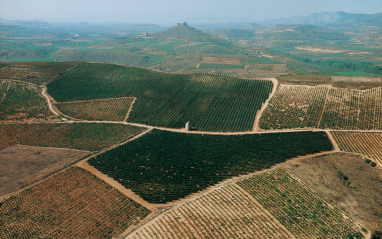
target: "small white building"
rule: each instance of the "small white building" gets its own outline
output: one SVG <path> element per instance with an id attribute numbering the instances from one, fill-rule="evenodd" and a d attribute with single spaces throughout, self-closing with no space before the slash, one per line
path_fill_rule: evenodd
<path id="1" fill-rule="evenodd" d="M 185 131 L 191 131 L 191 126 L 190 122 L 187 122 L 185 125 Z"/>

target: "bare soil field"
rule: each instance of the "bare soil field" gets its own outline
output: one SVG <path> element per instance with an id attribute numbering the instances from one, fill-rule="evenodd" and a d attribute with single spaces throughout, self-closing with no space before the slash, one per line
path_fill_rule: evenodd
<path id="1" fill-rule="evenodd" d="M 382 231 L 382 175 L 380 169 L 374 168 L 364 162 L 361 156 L 357 156 L 341 153 L 335 153 L 333 154 L 298 160 L 287 163 L 284 167 L 291 171 L 329 203 L 342 210 L 350 216 L 358 221 L 364 227 L 372 233 L 375 230 Z"/>
<path id="2" fill-rule="evenodd" d="M 27 186 L 48 176 L 64 168 L 69 165 L 74 163 L 91 153 L 87 151 L 71 150 L 26 146 L 20 145 L 16 145 L 0 151 L 0 197 Z"/>
<path id="3" fill-rule="evenodd" d="M 382 77 L 369 77 L 347 76 L 338 76 L 316 75 L 282 75 L 275 78 L 280 82 L 284 84 L 301 85 L 310 85 L 314 86 L 323 84 L 327 85 L 331 85 L 335 87 L 342 88 L 347 88 L 357 90 L 365 90 L 382 86 Z"/>
<path id="4" fill-rule="evenodd" d="M 287 84 L 302 85 L 311 85 L 330 84 L 331 82 L 331 77 L 329 76 L 315 75 L 282 75 L 275 78 L 281 83 Z"/>
<path id="5" fill-rule="evenodd" d="M 206 63 L 223 64 L 228 64 L 241 65 L 241 63 L 240 58 L 232 58 L 214 57 L 203 57 L 202 59 L 202 63 Z"/>
<path id="6" fill-rule="evenodd" d="M 382 77 L 374 77 L 356 76 L 331 76 L 332 82 L 377 82 L 382 83 Z"/>
<path id="7" fill-rule="evenodd" d="M 299 50 L 306 51 L 307 51 L 319 53 L 340 53 L 345 51 L 339 50 L 327 49 L 311 47 L 309 46 L 299 46 L 294 48 Z"/>

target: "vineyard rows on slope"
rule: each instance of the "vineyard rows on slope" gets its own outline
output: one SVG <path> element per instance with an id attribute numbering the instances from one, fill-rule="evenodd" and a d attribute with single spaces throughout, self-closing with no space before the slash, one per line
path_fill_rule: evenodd
<path id="1" fill-rule="evenodd" d="M 290 158 L 302 155 L 332 150 L 333 147 L 325 132 L 304 132 L 246 135 L 210 135 L 177 133 L 157 130 L 153 130 L 136 140 L 120 146 L 90 159 L 88 163 L 133 191 L 147 201 L 153 203 L 164 203 L 181 198 L 204 189 L 228 178 L 266 168 Z"/>
<path id="2" fill-rule="evenodd" d="M 71 124 L 0 124 L 0 150 L 16 144 L 21 144 L 25 145 L 46 147 L 65 148 L 93 151 L 99 150 L 110 146 L 117 143 L 145 130 L 145 128 L 119 124 L 108 124 L 86 123 L 73 123 Z"/>
<path id="3" fill-rule="evenodd" d="M 84 120 L 97 121 L 95 120 L 104 121 L 124 121 L 125 117 L 133 102 L 134 98 L 123 97 L 125 98 L 118 98 L 104 99 L 84 101 L 70 102 L 66 102 L 56 103 L 55 105 L 59 111 L 68 116 L 72 118 Z"/>
<path id="4" fill-rule="evenodd" d="M 314 192 L 306 186 L 293 175 L 284 169 L 280 169 L 272 172 L 260 174 L 236 183 L 250 194 L 297 238 L 340 238 L 350 235 L 354 236 L 348 238 L 363 238 L 362 229 L 355 221 L 345 215 L 338 209 L 328 204 Z"/>
<path id="5" fill-rule="evenodd" d="M 59 102 L 97 99 L 104 98 L 133 97 L 137 98 L 127 120 L 129 122 L 171 128 L 183 128 L 188 121 L 193 126 L 200 131 L 217 131 L 228 132 L 251 131 L 257 112 L 268 97 L 272 89 L 272 82 L 265 80 L 256 80 L 244 79 L 226 75 L 196 74 L 173 74 L 153 71 L 145 69 L 107 64 L 82 64 L 60 76 L 48 85 L 48 93 Z"/>
<path id="6" fill-rule="evenodd" d="M 51 121 L 53 118 L 53 114 L 49 110 L 46 103 L 45 99 L 40 96 L 39 93 L 38 87 L 32 84 L 14 81 L 4 81 L 0 83 L 0 121 L 5 122 L 32 122 Z"/>
<path id="7" fill-rule="evenodd" d="M 347 152 L 351 152 L 363 154 L 372 159 L 382 167 L 382 133 L 372 133 L 342 132 L 335 132 L 331 132 L 331 133 L 335 139 L 341 150 Z"/>
<path id="8" fill-rule="evenodd" d="M 119 235 L 131 225 L 137 224 L 150 213 L 150 211 L 126 197 L 113 188 L 86 171 L 77 167 L 73 167 L 12 197 L 2 202 L 0 209 L 0 238 L 110 238 Z"/>
<path id="9" fill-rule="evenodd" d="M 331 88 L 327 86 L 304 86 L 280 85 L 276 93 L 270 101 L 268 106 L 260 119 L 260 128 L 265 129 L 300 128 L 308 127 L 328 129 L 361 130 L 377 130 L 382 129 L 382 88 L 374 88 L 364 91 L 360 91 L 347 89 Z"/>
<path id="10" fill-rule="evenodd" d="M 292 238 L 291 234 L 267 211 L 252 197 L 244 192 L 234 185 L 228 185 L 201 196 L 170 209 L 149 223 L 140 228 L 128 237 L 132 239 L 157 238 L 278 238 L 282 239 L 287 238 Z"/>

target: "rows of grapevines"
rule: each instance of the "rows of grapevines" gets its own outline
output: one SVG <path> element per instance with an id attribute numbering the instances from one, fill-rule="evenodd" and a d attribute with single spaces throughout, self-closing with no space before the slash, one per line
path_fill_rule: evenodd
<path id="1" fill-rule="evenodd" d="M 373 130 L 382 129 L 382 88 L 375 88 L 364 91 L 359 91 L 347 89 L 331 88 L 320 86 L 313 87 L 309 86 L 303 86 L 281 85 L 269 103 L 260 120 L 260 128 L 265 129 L 298 128 L 311 127 L 327 129 L 338 129 L 353 130 L 357 129 L 368 130 Z"/>
<path id="2" fill-rule="evenodd" d="M 293 236 L 268 212 L 255 200 L 236 186 L 229 185 L 192 200 L 184 203 L 167 211 L 159 217 L 155 218 L 153 222 L 140 228 L 129 237 L 133 239 L 158 238 L 281 238 L 292 238 Z"/>
<path id="3" fill-rule="evenodd" d="M 378 133 L 367 133 L 345 132 L 332 132 L 332 134 L 339 146 L 341 150 L 348 152 L 353 152 L 363 154 L 374 160 L 379 163 L 380 166 L 382 166 L 382 134 Z"/>
<path id="4" fill-rule="evenodd" d="M 114 237 L 122 233 L 127 227 L 138 223 L 149 214 L 149 210 L 129 199 L 113 188 L 93 175 L 82 169 L 74 167 L 3 201 L 0 208 L 0 238 L 109 238 Z"/>
<path id="5" fill-rule="evenodd" d="M 359 110 L 360 111 L 358 121 L 358 125 L 359 129 L 382 129 L 382 87 L 378 87 L 380 88 L 375 88 L 364 91 L 361 95 Z"/>
<path id="6" fill-rule="evenodd" d="M 202 131 L 248 131 L 252 130 L 256 114 L 269 95 L 272 89 L 272 82 L 264 80 L 249 80 L 225 75 L 195 74 L 173 74 L 153 71 L 145 69 L 107 64 L 82 64 L 62 75 L 48 85 L 48 92 L 58 101 L 67 101 L 86 100 L 103 98 L 132 97 L 137 97 L 127 122 L 139 123 L 156 126 L 175 128 L 183 128 L 186 122 L 190 121 L 191 125 Z"/>
<path id="7" fill-rule="evenodd" d="M 55 106 L 64 114 L 70 117 L 77 119 L 87 120 L 114 121 L 123 121 L 134 99 L 135 98 L 128 98 L 124 97 L 122 98 L 103 99 L 95 100 L 68 102 L 56 103 Z"/>
<path id="8" fill-rule="evenodd" d="M 53 119 L 53 115 L 49 110 L 45 99 L 40 96 L 37 86 L 26 83 L 13 81 L 11 82 L 3 82 L 1 90 L 2 92 L 0 99 L 2 98 L 2 101 L 0 103 L 0 121 L 45 121 Z"/>
<path id="9" fill-rule="evenodd" d="M 325 132 L 306 132 L 242 135 L 209 135 L 177 133 L 157 130 L 152 131 L 135 140 L 90 159 L 89 164 L 132 190 L 146 200 L 153 203 L 161 203 L 175 200 L 204 189 L 227 178 L 266 168 L 290 158 L 301 155 L 330 150 L 333 148 Z"/>
<path id="10" fill-rule="evenodd" d="M 382 88 L 375 88 L 363 91 L 359 91 L 344 89 L 331 89 L 329 93 L 324 113 L 320 124 L 320 128 L 342 129 L 351 130 L 357 129 L 370 130 L 382 129 Z"/>
<path id="11" fill-rule="evenodd" d="M 348 89 L 330 89 L 327 99 L 324 112 L 323 111 L 322 119 L 320 124 L 320 128 L 341 129 L 358 129 L 358 114 L 360 98 L 361 92 Z"/>
<path id="12" fill-rule="evenodd" d="M 145 130 L 145 128 L 119 124 L 80 123 L 64 124 L 53 124 L 0 124 L 0 150 L 13 145 L 19 144 L 33 146 L 65 148 L 93 151 L 99 150 L 110 146 L 133 136 Z"/>
<path id="13" fill-rule="evenodd" d="M 317 87 L 284 85 L 280 85 L 275 94 L 270 101 L 268 106 L 262 115 L 259 123 L 261 129 L 271 129 L 294 128 L 317 127 L 325 102 L 326 96 L 330 88 L 321 86 Z"/>
<path id="14" fill-rule="evenodd" d="M 278 220 L 292 233 L 298 238 L 339 238 L 351 235 L 349 238 L 364 238 L 358 225 L 351 219 L 344 215 L 342 211 L 328 204 L 314 192 L 284 169 L 280 169 L 269 173 L 264 173 L 239 182 L 237 184 L 255 197 L 264 208 L 270 211 L 273 216 Z"/>

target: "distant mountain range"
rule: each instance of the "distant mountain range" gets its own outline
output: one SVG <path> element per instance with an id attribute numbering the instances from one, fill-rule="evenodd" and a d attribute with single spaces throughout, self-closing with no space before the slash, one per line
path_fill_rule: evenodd
<path id="1" fill-rule="evenodd" d="M 356 29 L 368 27 L 381 28 L 382 24 L 382 13 L 372 14 L 355 14 L 343 12 L 326 12 L 322 13 L 315 13 L 308 16 L 300 17 L 292 17 L 284 19 L 274 19 L 262 21 L 255 23 L 239 23 L 201 24 L 191 24 L 197 29 L 206 31 L 207 30 L 229 29 L 254 30 L 258 30 L 277 25 L 289 25 L 293 24 L 306 25 L 313 25 L 331 27 L 342 27 L 348 29 Z M 103 34 L 111 36 L 122 36 L 127 35 L 131 36 L 138 35 L 143 32 L 154 33 L 158 32 L 167 28 L 166 26 L 162 26 L 151 24 L 130 24 L 118 22 L 92 23 L 83 22 L 77 23 L 51 23 L 43 20 L 25 21 L 0 19 L 0 25 L 14 25 L 37 29 L 45 31 L 53 32 L 74 33 Z M 247 35 L 245 31 L 242 34 Z"/>
<path id="2" fill-rule="evenodd" d="M 356 14 L 348 13 L 340 11 L 341 12 L 333 12 L 315 13 L 308 16 L 302 17 L 293 17 L 285 19 L 277 19 L 267 20 L 259 23 L 265 25 L 294 24 L 314 25 L 327 26 L 355 26 L 370 25 L 382 27 L 382 13 L 372 14 Z"/>

